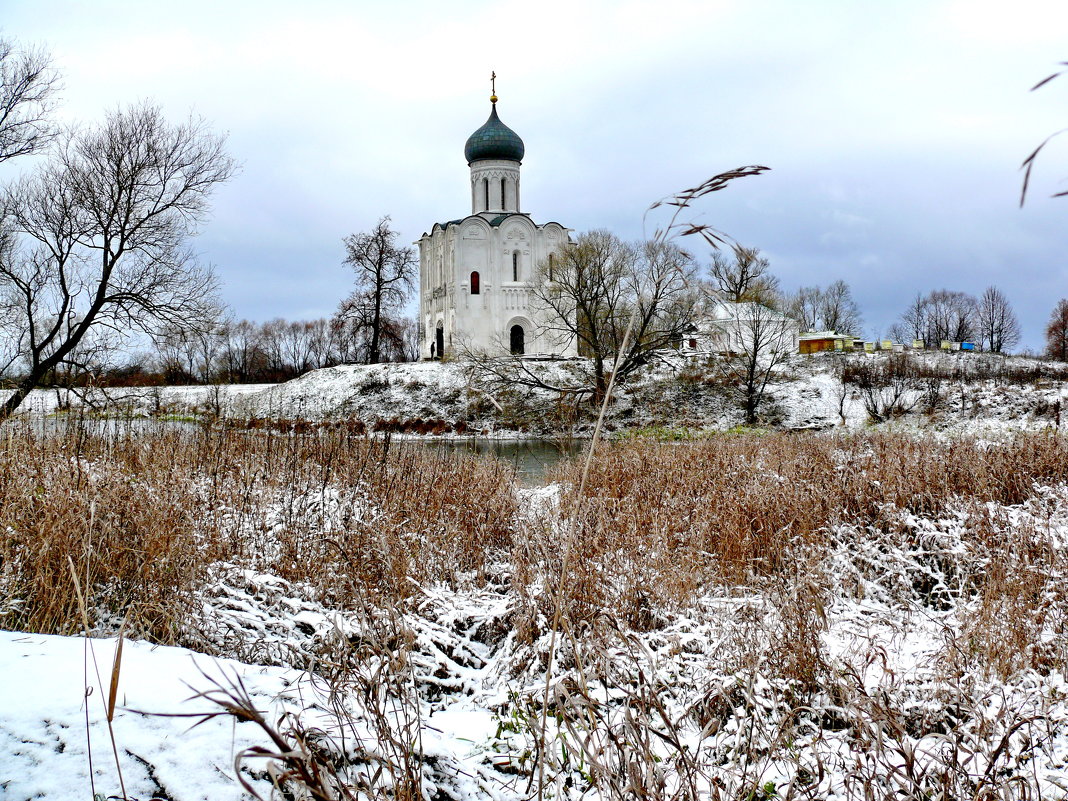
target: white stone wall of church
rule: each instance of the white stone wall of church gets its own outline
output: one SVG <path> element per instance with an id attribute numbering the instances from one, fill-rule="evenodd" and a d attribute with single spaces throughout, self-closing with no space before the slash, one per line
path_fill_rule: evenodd
<path id="1" fill-rule="evenodd" d="M 422 358 L 430 358 L 438 323 L 443 323 L 446 355 L 454 355 L 461 349 L 498 353 L 508 353 L 510 327 L 516 324 L 524 326 L 527 354 L 548 353 L 571 357 L 577 353 L 574 341 L 561 342 L 538 334 L 543 322 L 531 302 L 531 289 L 536 267 L 552 252 L 568 241 L 567 230 L 555 222 L 539 227 L 525 216 L 510 217 L 499 226 L 488 225 L 494 214 L 472 216 L 444 231 L 437 227 L 419 242 L 421 270 L 421 312 L 424 328 Z M 480 294 L 471 295 L 471 273 L 474 269 L 479 272 Z M 518 254 L 520 281 L 513 281 L 513 254 Z"/>

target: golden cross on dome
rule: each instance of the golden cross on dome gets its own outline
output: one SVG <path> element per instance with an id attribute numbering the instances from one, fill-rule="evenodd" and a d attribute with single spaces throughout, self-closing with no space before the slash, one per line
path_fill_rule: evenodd
<path id="1" fill-rule="evenodd" d="M 495 91 L 495 80 L 496 76 L 495 71 L 491 71 L 491 102 L 495 104 L 497 101 L 497 97 Z"/>

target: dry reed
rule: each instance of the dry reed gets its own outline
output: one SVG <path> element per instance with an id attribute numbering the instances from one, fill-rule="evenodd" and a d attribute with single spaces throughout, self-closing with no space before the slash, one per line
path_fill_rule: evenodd
<path id="1" fill-rule="evenodd" d="M 516 506 L 513 470 L 497 460 L 440 453 L 385 440 L 371 440 L 340 427 L 301 435 L 70 419 L 47 433 L 10 423 L 0 441 L 0 609 L 6 628 L 70 634 L 80 628 L 77 600 L 71 587 L 67 558 L 77 565 L 94 625 L 115 625 L 129 612 L 130 634 L 165 643 L 179 642 L 210 565 L 224 560 L 312 585 L 340 609 L 375 597 L 383 603 L 407 597 L 422 583 L 479 581 L 491 561 L 507 558 Z"/>
<path id="2" fill-rule="evenodd" d="M 88 622 L 99 630 L 129 615 L 129 634 L 162 642 L 187 641 L 210 566 L 224 561 L 308 585 L 326 606 L 353 612 L 366 636 L 341 637 L 320 655 L 319 668 L 338 698 L 363 698 L 364 708 L 337 710 L 339 732 L 359 718 L 339 747 L 320 754 L 297 721 L 285 721 L 278 744 L 288 782 L 301 782 L 369 735 L 386 756 L 368 796 L 417 798 L 423 773 L 420 708 L 427 690 L 413 665 L 415 641 L 406 615 L 426 586 L 489 587 L 514 599 L 491 646 L 515 630 L 517 646 L 545 644 L 552 620 L 560 620 L 560 676 L 547 703 L 537 693 L 514 701 L 532 719 L 552 711 L 557 739 L 530 738 L 535 749 L 565 749 L 548 767 L 545 783 L 584 777 L 605 798 L 765 797 L 764 769 L 791 749 L 802 729 L 816 738 L 797 753 L 793 784 L 777 791 L 784 797 L 803 797 L 836 770 L 850 798 L 880 775 L 888 791 L 950 798 L 1009 783 L 1005 742 L 1041 724 L 1041 698 L 1033 710 L 984 723 L 985 694 L 965 687 L 945 704 L 958 717 L 917 720 L 893 706 L 908 688 L 873 691 L 829 668 L 822 641 L 827 607 L 857 576 L 831 575 L 830 560 L 842 557 L 844 528 L 853 533 L 858 575 L 864 571 L 864 546 L 876 554 L 915 553 L 917 562 L 902 571 L 910 601 L 934 612 L 958 603 L 961 628 L 948 634 L 942 665 L 949 682 L 1066 668 L 1062 548 L 1041 524 L 1042 487 L 1068 484 L 1068 446 L 1059 435 L 1019 435 L 1000 443 L 915 439 L 893 434 L 724 436 L 685 445 L 636 442 L 600 447 L 588 467 L 577 461 L 559 466 L 559 511 L 548 504 L 540 515 L 520 506 L 512 471 L 496 461 L 436 453 L 340 427 L 296 433 L 71 421 L 48 433 L 9 425 L 0 441 L 0 608 L 7 628 L 71 633 Z M 666 686 L 638 633 L 669 628 L 675 615 L 725 596 L 740 599 L 737 630 L 713 657 L 739 680 L 710 689 L 682 718 L 672 717 Z M 693 720 L 711 744 L 729 724 L 740 732 L 729 765 L 682 748 Z M 864 747 L 852 765 L 835 764 L 829 733 L 847 727 Z M 956 737 L 955 752 L 914 755 L 916 743 L 943 730 Z M 958 522 L 959 543 L 942 551 L 928 543 L 946 517 Z M 754 682 L 758 674 L 782 690 L 772 710 Z M 1022 503 L 1034 509 L 1027 526 L 1016 523 L 1004 510 Z M 571 549 L 564 593 L 555 592 L 565 565 L 564 546 Z M 241 704 L 222 693 L 222 709 L 241 714 Z M 868 580 L 889 582 L 873 561 Z"/>

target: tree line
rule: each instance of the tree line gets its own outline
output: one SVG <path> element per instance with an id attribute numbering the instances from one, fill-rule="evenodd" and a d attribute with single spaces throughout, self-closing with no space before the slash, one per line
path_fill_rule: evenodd
<path id="1" fill-rule="evenodd" d="M 973 342 L 985 350 L 1000 353 L 1008 352 L 1019 344 L 1021 334 L 1020 323 L 1006 295 L 997 286 L 990 286 L 977 298 L 967 293 L 944 289 L 932 291 L 926 295 L 918 294 L 889 331 L 890 337 L 903 342 L 923 341 L 930 347 L 938 347 L 942 341 Z"/>
<path id="2" fill-rule="evenodd" d="M 371 232 L 351 234 L 343 239 L 346 253 L 344 263 L 354 271 L 354 290 L 342 301 L 332 317 L 298 321 L 279 318 L 264 322 L 226 320 L 220 308 L 218 321 L 204 326 L 165 326 L 151 336 L 151 349 L 119 366 L 102 363 L 81 365 L 76 381 L 101 384 L 111 381 L 178 384 L 197 383 L 271 383 L 289 380 L 311 370 L 339 365 L 413 361 L 419 358 L 419 333 L 416 321 L 401 314 L 414 288 L 417 263 L 413 248 L 397 246 L 398 234 L 389 227 L 389 217 L 383 217 Z"/>
<path id="3" fill-rule="evenodd" d="M 201 383 L 271 383 L 289 380 L 311 370 L 345 364 L 368 363 L 372 342 L 371 332 L 357 321 L 338 316 L 302 321 L 289 321 L 281 318 L 259 323 L 247 320 L 227 321 L 203 331 L 180 329 L 164 332 L 154 339 L 152 349 L 120 370 L 103 372 L 99 378 L 106 380 L 108 373 L 122 375 L 127 381 L 138 378 L 170 384 Z M 379 361 L 412 361 L 418 358 L 418 340 L 414 320 L 384 316 L 379 332 L 378 357 Z"/>

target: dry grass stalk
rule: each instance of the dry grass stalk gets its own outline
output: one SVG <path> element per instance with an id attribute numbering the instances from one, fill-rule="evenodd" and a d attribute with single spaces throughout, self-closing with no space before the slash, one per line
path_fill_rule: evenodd
<path id="1" fill-rule="evenodd" d="M 66 633 L 96 625 L 112 628 L 129 612 L 130 632 L 166 644 L 183 641 L 190 612 L 211 565 L 224 560 L 317 586 L 329 601 L 344 609 L 367 597 L 401 600 L 422 584 L 444 581 L 457 585 L 486 580 L 488 568 L 508 556 L 516 507 L 513 471 L 495 459 L 450 456 L 415 447 L 372 441 L 339 429 L 300 435 L 109 424 L 94 432 L 93 421 L 74 421 L 49 435 L 13 426 L 0 444 L 0 529 L 8 533 L 0 543 L 2 609 L 6 627 L 31 631 Z M 79 564 L 81 604 L 70 579 L 68 560 Z"/>
<path id="2" fill-rule="evenodd" d="M 127 799 L 121 764 L 119 757 L 113 724 L 116 694 L 121 663 L 122 637 L 120 632 L 113 661 L 108 697 L 104 699 L 102 693 L 98 693 L 104 703 L 104 710 L 117 774 L 123 799 Z M 68 556 L 68 563 L 84 627 L 85 646 L 92 661 L 97 680 L 96 687 L 102 688 L 103 686 L 92 640 L 87 609 L 73 560 Z M 91 783 L 95 798 L 95 779 L 92 775 L 91 739 L 89 733 L 88 699 L 93 687 L 89 684 L 86 665 L 85 685 L 87 750 L 90 756 L 90 767 Z"/>

